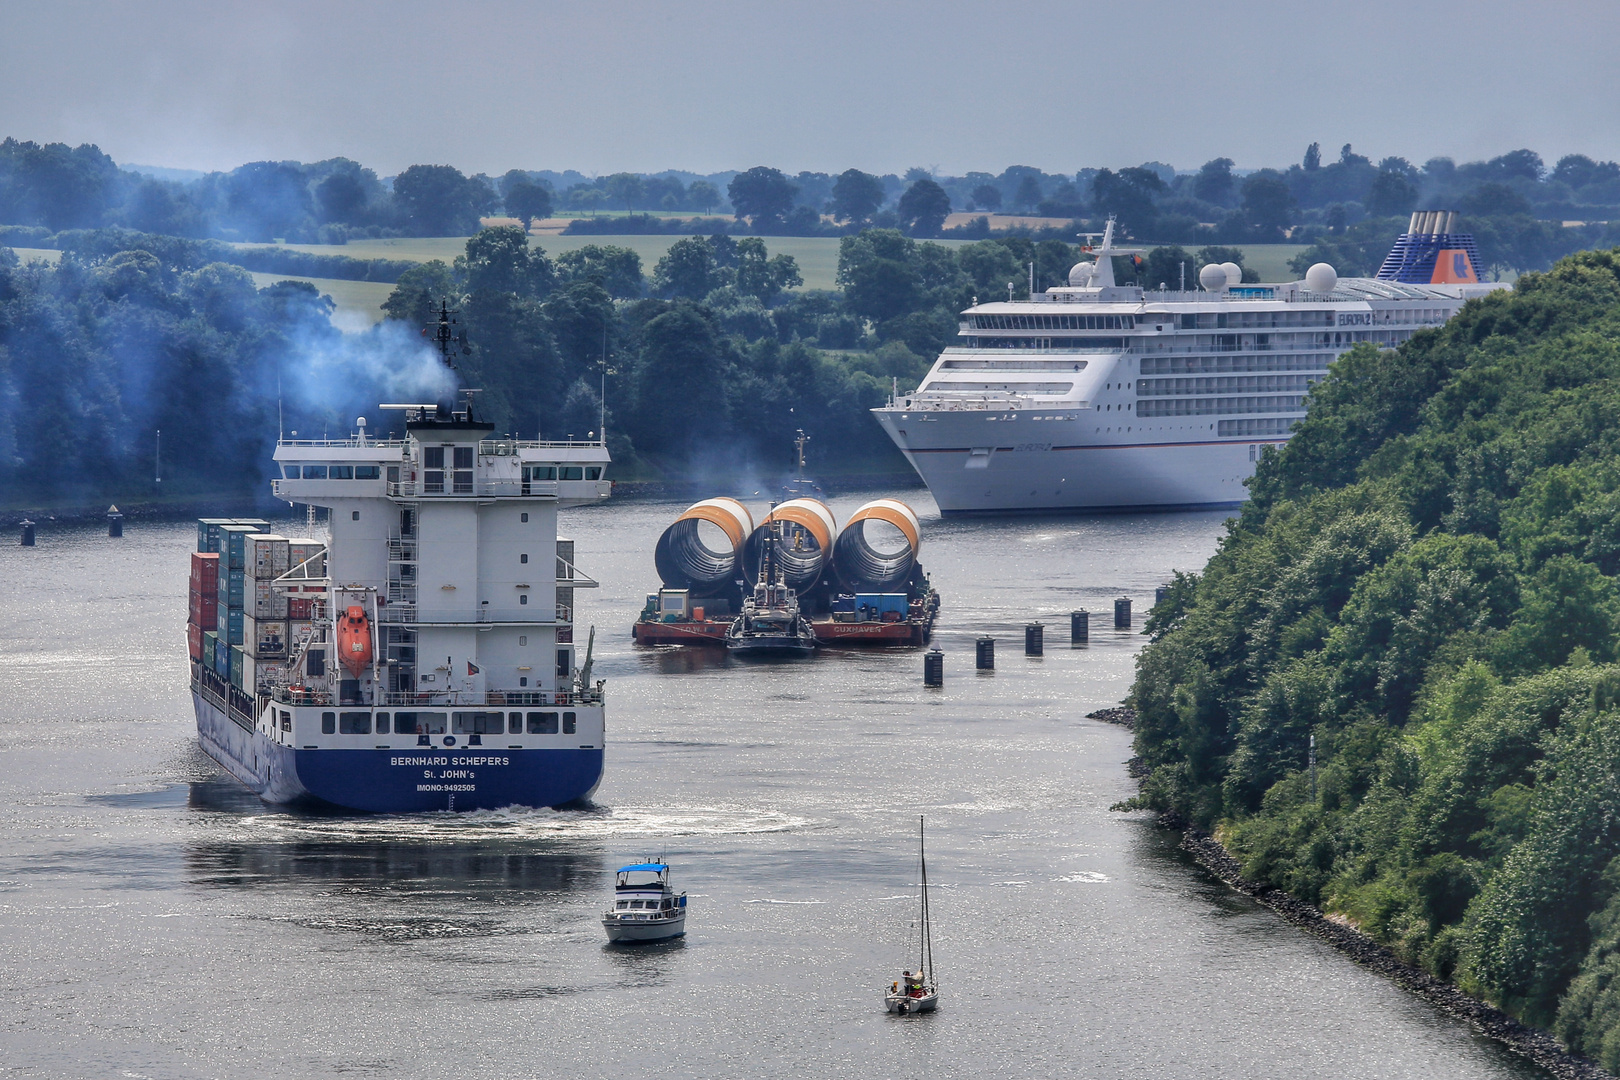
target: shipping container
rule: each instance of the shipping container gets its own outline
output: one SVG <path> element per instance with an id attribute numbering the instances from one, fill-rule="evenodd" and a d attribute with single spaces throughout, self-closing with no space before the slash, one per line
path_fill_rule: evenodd
<path id="1" fill-rule="evenodd" d="M 202 593 L 192 590 L 188 598 L 188 622 L 196 625 L 205 630 L 213 630 L 217 628 L 217 596 L 214 592 Z"/>
<path id="2" fill-rule="evenodd" d="M 221 638 L 215 641 L 213 668 L 215 674 L 222 678 L 229 679 L 230 647 L 229 643 Z"/>
<path id="3" fill-rule="evenodd" d="M 218 562 L 218 554 L 213 552 L 201 553 L 193 553 L 191 559 L 190 582 L 192 589 L 212 593 L 217 588 Z"/>
<path id="4" fill-rule="evenodd" d="M 195 623 L 188 623 L 188 652 L 190 659 L 194 662 L 202 662 L 202 654 L 204 629 Z"/>
<path id="5" fill-rule="evenodd" d="M 282 662 L 257 660 L 248 657 L 245 662 L 246 670 L 243 682 L 243 689 L 247 692 L 258 694 L 271 694 L 278 686 L 286 684 L 286 665 Z"/>
<path id="6" fill-rule="evenodd" d="M 288 571 L 289 539 L 273 534 L 256 534 L 248 539 L 247 543 L 250 550 L 245 565 L 249 577 L 260 580 L 272 580 Z"/>
<path id="7" fill-rule="evenodd" d="M 221 526 L 234 523 L 234 519 L 224 518 L 202 518 L 197 520 L 197 552 L 202 553 L 219 553 L 219 530 Z"/>
<path id="8" fill-rule="evenodd" d="M 244 620 L 244 649 L 256 659 L 284 659 L 288 653 L 287 624 L 284 620 L 274 620 L 249 617 Z"/>
<path id="9" fill-rule="evenodd" d="M 856 611 L 865 606 L 869 618 L 877 615 L 897 613 L 903 616 L 908 612 L 909 600 L 906 594 L 856 594 Z"/>
<path id="10" fill-rule="evenodd" d="M 252 590 L 251 605 L 244 605 L 244 610 L 252 609 L 248 612 L 255 618 L 266 619 L 284 619 L 287 615 L 288 604 L 286 593 L 269 580 L 252 580 Z"/>
<path id="11" fill-rule="evenodd" d="M 287 600 L 288 606 L 287 617 L 292 620 L 309 620 L 312 616 L 313 597 L 288 596 Z"/>
<path id="12" fill-rule="evenodd" d="M 232 609 L 227 612 L 221 611 L 218 629 L 222 637 L 230 645 L 241 645 L 244 640 L 244 613 L 238 609 Z"/>
<path id="13" fill-rule="evenodd" d="M 245 569 L 247 557 L 247 538 L 258 533 L 258 528 L 250 525 L 232 523 L 220 526 L 220 541 L 219 552 L 222 564 L 232 569 Z"/>
<path id="14" fill-rule="evenodd" d="M 295 570 L 307 560 L 312 560 L 300 576 L 319 578 L 325 577 L 324 543 L 311 539 L 295 538 L 289 540 L 289 570 Z"/>
<path id="15" fill-rule="evenodd" d="M 218 633 L 205 630 L 202 635 L 202 645 L 201 662 L 211 669 L 214 665 L 214 657 L 217 645 Z"/>
<path id="16" fill-rule="evenodd" d="M 295 620 L 289 619 L 286 624 L 287 630 L 288 654 L 289 660 L 299 647 L 313 635 L 315 627 L 314 623 L 308 620 Z"/>
<path id="17" fill-rule="evenodd" d="M 230 649 L 229 657 L 230 661 L 230 671 L 229 678 L 232 685 L 238 689 L 243 689 L 243 678 L 245 671 L 245 659 L 242 647 L 233 645 Z"/>
<path id="18" fill-rule="evenodd" d="M 222 569 L 220 573 L 217 594 L 217 605 L 222 609 L 243 610 L 246 598 L 246 582 L 245 571 L 241 569 Z"/>

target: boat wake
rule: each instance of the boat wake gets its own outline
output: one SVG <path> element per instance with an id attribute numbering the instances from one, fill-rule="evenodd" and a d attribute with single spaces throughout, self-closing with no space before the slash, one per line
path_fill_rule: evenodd
<path id="1" fill-rule="evenodd" d="M 652 807 L 624 806 L 562 811 L 516 807 L 454 814 L 446 812 L 354 818 L 328 818 L 275 814 L 259 816 L 248 820 L 262 840 L 266 833 L 296 840 L 408 841 L 418 843 L 460 843 L 483 840 L 512 840 L 652 838 L 752 835 L 798 831 L 818 824 L 812 819 L 769 810 L 725 805 L 701 807 Z"/>

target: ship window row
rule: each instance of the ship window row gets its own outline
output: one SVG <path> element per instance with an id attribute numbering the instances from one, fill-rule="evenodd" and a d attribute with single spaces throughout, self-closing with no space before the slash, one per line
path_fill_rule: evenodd
<path id="1" fill-rule="evenodd" d="M 1146 400 L 1138 403 L 1137 414 L 1143 418 L 1201 415 L 1224 415 L 1275 412 L 1303 412 L 1303 395 L 1280 395 L 1260 397 L 1222 397 Z"/>
<path id="2" fill-rule="evenodd" d="M 1126 330 L 1135 328 L 1136 318 L 1130 315 L 1042 315 L 1028 314 L 991 315 L 982 314 L 968 317 L 970 328 L 990 330 Z"/>
<path id="3" fill-rule="evenodd" d="M 576 734 L 577 713 L 572 711 L 556 712 L 497 712 L 455 712 L 449 716 L 451 730 L 457 734 L 497 735 L 502 734 Z M 442 712 L 377 712 L 374 717 L 369 711 L 322 712 L 321 730 L 323 734 L 362 735 L 389 733 L 408 735 L 442 734 L 446 732 L 447 714 Z"/>
<path id="4" fill-rule="evenodd" d="M 987 360 L 983 359 L 965 360 L 950 359 L 943 362 L 941 370 L 959 370 L 981 372 L 993 372 L 1080 371 L 1086 368 L 1088 360 Z"/>
<path id="5" fill-rule="evenodd" d="M 1256 392 L 1304 392 L 1318 379 L 1305 375 L 1259 375 L 1249 376 L 1199 378 L 1149 379 L 1138 382 L 1138 393 L 1142 397 L 1193 394 Z"/>
<path id="6" fill-rule="evenodd" d="M 998 382 L 933 381 L 922 387 L 923 391 L 968 391 L 1058 395 L 1070 393 L 1074 386 L 1074 382 Z"/>
<path id="7" fill-rule="evenodd" d="M 522 469 L 523 473 L 522 479 L 528 481 L 563 480 L 597 480 L 601 478 L 602 466 L 594 466 L 524 465 Z"/>
<path id="8" fill-rule="evenodd" d="M 1318 354 L 1273 354 L 1261 355 L 1228 354 L 1207 356 L 1142 357 L 1139 370 L 1143 376 L 1239 372 L 1310 371 L 1325 374 L 1327 365 L 1336 357 Z"/>
<path id="9" fill-rule="evenodd" d="M 1218 421 L 1218 436 L 1247 436 L 1287 434 L 1298 420 L 1290 417 L 1263 417 Z"/>
<path id="10" fill-rule="evenodd" d="M 1212 312 L 1181 314 L 1178 318 L 1177 325 L 1179 329 L 1272 328 L 1332 326 L 1336 324 L 1336 313 L 1332 310 L 1312 309 L 1308 310 Z"/>
<path id="11" fill-rule="evenodd" d="M 1008 350 L 1048 350 L 1052 349 L 1083 351 L 1117 350 L 1125 347 L 1125 339 L 1117 337 L 981 337 L 968 335 L 962 337 L 962 345 L 966 348 Z"/>
<path id="12" fill-rule="evenodd" d="M 320 464 L 286 464 L 282 466 L 285 479 L 346 480 L 376 480 L 381 478 L 381 467 L 376 465 Z"/>

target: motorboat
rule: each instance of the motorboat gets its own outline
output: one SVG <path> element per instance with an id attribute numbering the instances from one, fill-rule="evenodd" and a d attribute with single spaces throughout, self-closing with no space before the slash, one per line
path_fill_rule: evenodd
<path id="1" fill-rule="evenodd" d="M 615 943 L 638 943 L 668 940 L 685 935 L 687 895 L 674 893 L 669 883 L 670 866 L 663 862 L 643 862 L 622 867 L 617 871 L 613 906 L 603 914 L 602 922 L 609 941 Z"/>

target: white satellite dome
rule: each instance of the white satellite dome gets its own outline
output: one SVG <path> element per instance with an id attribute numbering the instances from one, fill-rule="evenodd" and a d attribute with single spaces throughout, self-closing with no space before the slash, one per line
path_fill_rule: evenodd
<path id="1" fill-rule="evenodd" d="M 1226 288 L 1228 281 L 1225 269 L 1219 264 L 1210 263 L 1205 265 L 1199 273 L 1199 281 L 1205 290 L 1211 292 L 1219 292 Z"/>
<path id="2" fill-rule="evenodd" d="M 1327 294 L 1332 292 L 1336 286 L 1338 278 L 1335 270 L 1331 265 L 1324 262 L 1320 262 L 1310 266 L 1305 275 L 1305 284 L 1308 291 L 1319 294 Z"/>
<path id="3" fill-rule="evenodd" d="M 1226 275 L 1229 286 L 1235 286 L 1241 284 L 1242 280 L 1242 270 L 1240 266 L 1234 262 L 1227 262 L 1220 265 Z"/>
<path id="4" fill-rule="evenodd" d="M 1084 287 L 1088 285 L 1095 269 L 1093 262 L 1083 261 L 1074 265 L 1069 272 L 1068 277 L 1069 285 L 1075 287 Z"/>

